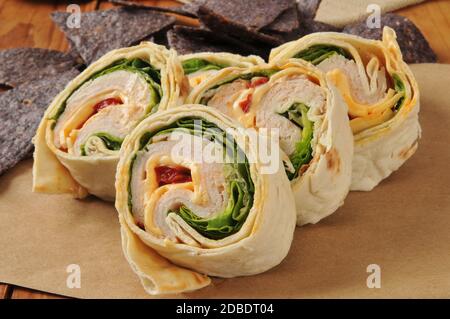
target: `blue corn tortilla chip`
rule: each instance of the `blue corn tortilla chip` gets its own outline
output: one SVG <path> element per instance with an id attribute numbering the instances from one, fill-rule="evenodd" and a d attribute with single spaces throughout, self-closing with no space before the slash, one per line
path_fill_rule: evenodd
<path id="1" fill-rule="evenodd" d="M 433 63 L 437 61 L 437 56 L 421 32 L 409 19 L 392 13 L 388 13 L 381 16 L 381 28 L 368 28 L 365 20 L 349 25 L 344 28 L 343 32 L 371 39 L 381 39 L 383 27 L 388 26 L 394 29 L 397 35 L 397 40 L 402 51 L 405 62 L 410 63 Z"/>
<path id="2" fill-rule="evenodd" d="M 229 52 L 234 48 L 223 43 L 221 44 L 216 44 L 209 41 L 203 37 L 193 37 L 179 30 L 173 29 L 167 32 L 167 36 L 170 48 L 174 49 L 180 54 L 187 54 L 201 52 Z"/>
<path id="3" fill-rule="evenodd" d="M 193 0 L 193 1 L 186 3 L 181 6 L 181 9 L 185 12 L 187 12 L 191 14 L 196 17 L 198 17 L 198 13 L 199 7 L 207 1 L 208 0 Z"/>
<path id="4" fill-rule="evenodd" d="M 72 49 L 76 51 L 82 58 L 86 64 L 90 64 L 111 50 L 136 44 L 142 40 L 155 34 L 166 30 L 172 26 L 175 22 L 175 18 L 167 15 L 149 10 L 137 8 L 120 7 L 108 10 L 81 13 L 80 28 L 68 28 L 66 21 L 70 14 L 65 12 L 54 12 L 51 16 L 53 20 L 61 29 L 67 37 Z"/>
<path id="5" fill-rule="evenodd" d="M 281 13 L 294 5 L 294 0 L 254 0 L 250 1 L 234 0 L 207 0 L 200 6 L 221 17 L 225 23 L 229 23 L 238 24 L 250 30 L 259 30 L 273 22 Z"/>
<path id="6" fill-rule="evenodd" d="M 320 4 L 321 0 L 297 0 L 298 5 L 297 3 L 299 14 L 301 19 L 309 20 L 313 20 L 315 17 L 317 11 Z"/>
<path id="7" fill-rule="evenodd" d="M 15 87 L 25 82 L 41 79 L 48 76 L 59 74 L 76 66 L 76 62 L 71 55 L 58 51 L 39 48 L 15 48 L 11 49 L 0 50 L 0 84 L 9 87 Z"/>
<path id="8" fill-rule="evenodd" d="M 299 20 L 298 11 L 296 6 L 292 6 L 286 10 L 281 13 L 273 22 L 262 29 L 263 32 L 268 33 L 280 33 L 282 34 L 294 32 L 299 29 L 300 25 Z"/>
<path id="9" fill-rule="evenodd" d="M 343 28 L 339 28 L 325 23 L 319 22 L 314 20 L 316 13 L 320 4 L 321 0 L 298 0 L 297 6 L 300 23 L 300 27 L 301 31 L 299 33 L 300 37 L 311 33 L 320 32 L 341 32 Z"/>
<path id="10" fill-rule="evenodd" d="M 174 49 L 180 54 L 186 54 L 200 52 L 229 52 L 243 55 L 256 54 L 267 58 L 270 48 L 266 47 L 258 47 L 247 44 L 239 40 L 223 34 L 218 34 L 205 28 L 199 28 L 183 26 L 176 26 L 171 30 L 167 34 L 169 46 Z"/>
<path id="11" fill-rule="evenodd" d="M 229 0 L 225 1 L 219 0 L 204 0 L 199 7 L 197 13 L 201 23 L 214 32 L 228 35 L 232 37 L 241 39 L 252 45 L 259 46 L 269 46 L 273 47 L 279 45 L 284 42 L 283 36 L 277 33 L 283 33 L 283 30 L 293 28 L 287 21 L 281 21 L 276 19 L 281 15 L 289 16 L 288 9 L 295 6 L 294 0 L 255 0 L 251 1 Z M 274 23 L 273 29 L 267 32 L 263 29 Z M 291 24 L 296 22 L 291 20 Z"/>
<path id="12" fill-rule="evenodd" d="M 48 76 L 37 80 L 27 82 L 1 94 L 0 97 L 0 117 L 2 121 L 0 128 L 0 176 L 22 160 L 31 156 L 34 148 L 32 143 L 32 139 L 35 134 L 41 119 L 46 109 L 53 99 L 66 85 L 71 80 L 78 75 L 79 71 L 74 69 L 55 75 Z"/>
<path id="13" fill-rule="evenodd" d="M 229 19 L 213 11 L 209 8 L 205 6 L 200 6 L 198 13 L 201 23 L 212 31 L 218 34 L 225 34 L 232 37 L 239 38 L 242 40 L 245 39 L 245 42 L 256 45 L 263 45 L 276 46 L 284 42 L 280 38 L 260 32 L 258 30 L 250 28 L 243 24 L 237 21 Z"/>
<path id="14" fill-rule="evenodd" d="M 343 28 L 335 27 L 335 26 L 320 22 L 312 20 L 302 20 L 301 25 L 301 36 L 303 36 L 311 33 L 320 32 L 341 32 Z"/>

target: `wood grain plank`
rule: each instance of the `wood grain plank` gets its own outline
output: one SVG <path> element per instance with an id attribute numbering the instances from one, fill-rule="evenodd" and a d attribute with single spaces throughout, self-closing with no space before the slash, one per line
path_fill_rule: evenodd
<path id="1" fill-rule="evenodd" d="M 27 47 L 37 47 L 61 50 L 67 50 L 68 44 L 63 34 L 52 21 L 49 14 L 54 11 L 65 11 L 68 3 L 62 3 L 59 1 L 37 1 L 15 0 L 1 0 L 0 5 L 0 19 L 1 23 L 0 34 L 0 48 Z M 89 11 L 95 9 L 99 1 L 90 1 L 80 4 L 81 11 Z"/>
<path id="2" fill-rule="evenodd" d="M 396 13 L 404 16 L 414 22 L 422 32 L 438 56 L 438 61 L 442 63 L 450 63 L 450 0 L 430 0 L 420 4 L 399 10 Z"/>
<path id="3" fill-rule="evenodd" d="M 180 6 L 183 4 L 172 0 L 141 0 L 137 3 L 153 6 L 168 7 L 175 7 Z M 191 18 L 173 14 L 169 14 L 169 15 L 176 16 L 177 19 L 179 24 L 189 25 L 194 26 L 198 26 L 199 24 L 198 20 L 196 19 Z M 108 9 L 117 6 L 105 0 L 101 0 L 99 7 L 101 9 Z M 136 2 L 138 1 L 133 1 Z"/>
<path id="4" fill-rule="evenodd" d="M 170 0 L 138 0 L 140 1 L 133 0 L 129 0 L 136 2 L 140 4 L 151 5 L 151 6 L 172 7 L 180 6 L 183 4 L 176 1 Z M 100 6 L 99 6 L 101 9 L 113 7 L 116 5 L 110 3 L 108 0 L 101 0 Z"/>
<path id="5" fill-rule="evenodd" d="M 12 289 L 11 285 L 0 283 L 0 299 L 8 299 L 10 297 L 11 289 Z"/>
<path id="6" fill-rule="evenodd" d="M 67 299 L 67 297 L 62 296 L 38 291 L 20 287 L 14 287 L 14 291 L 13 289 L 11 296 L 11 299 Z"/>

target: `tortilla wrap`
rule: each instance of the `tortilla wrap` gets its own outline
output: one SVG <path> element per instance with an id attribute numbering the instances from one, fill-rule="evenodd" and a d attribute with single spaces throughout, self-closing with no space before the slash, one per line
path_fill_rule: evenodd
<path id="1" fill-rule="evenodd" d="M 420 106 L 418 85 L 410 69 L 404 61 L 396 39 L 395 30 L 384 26 L 382 41 L 366 39 L 341 33 L 315 33 L 273 49 L 269 60 L 274 63 L 282 63 L 302 59 L 314 64 L 330 78 L 332 85 L 338 88 L 349 107 L 350 124 L 354 135 L 355 144 L 351 190 L 369 191 L 401 166 L 416 151 L 421 132 L 418 116 Z"/>
<path id="2" fill-rule="evenodd" d="M 207 275 L 227 278 L 261 273 L 279 264 L 288 252 L 295 227 L 295 205 L 289 183 L 280 160 L 279 169 L 271 174 L 263 174 L 255 146 L 238 124 L 213 109 L 197 105 L 186 105 L 154 114 L 142 121 L 125 140 L 121 149 L 116 178 L 116 205 L 121 223 L 124 254 L 149 294 L 179 293 L 201 288 L 211 283 Z M 228 161 L 210 161 L 196 155 L 208 149 L 223 153 Z M 196 152 L 189 148 L 194 144 L 201 147 Z"/>
<path id="3" fill-rule="evenodd" d="M 227 67 L 243 67 L 241 68 L 249 67 L 264 63 L 264 60 L 258 56 L 254 55 L 246 56 L 242 56 L 237 54 L 225 53 L 204 52 L 200 53 L 194 53 L 180 56 L 185 73 L 188 78 L 191 88 L 199 85 L 202 81 L 215 74 L 220 70 Z"/>
<path id="4" fill-rule="evenodd" d="M 144 42 L 137 46 L 115 50 L 110 52 L 91 65 L 67 85 L 64 90 L 57 95 L 46 111 L 34 138 L 35 149 L 33 171 L 33 190 L 37 192 L 52 193 L 69 193 L 79 198 L 92 194 L 106 200 L 114 200 L 115 193 L 114 184 L 115 171 L 119 156 L 119 150 L 126 135 L 147 115 L 181 103 L 188 86 L 185 82 L 183 71 L 175 52 L 149 42 Z"/>
<path id="5" fill-rule="evenodd" d="M 280 148 L 285 154 L 286 171 L 290 180 L 296 201 L 297 213 L 297 225 L 315 223 L 334 212 L 343 202 L 348 192 L 351 178 L 351 164 L 353 153 L 352 135 L 349 127 L 346 106 L 335 88 L 328 87 L 326 79 L 313 67 L 305 63 L 294 62 L 283 65 L 261 65 L 245 69 L 231 67 L 222 70 L 193 89 L 187 99 L 187 103 L 200 103 L 219 110 L 223 113 L 237 120 L 245 127 L 279 129 Z"/>

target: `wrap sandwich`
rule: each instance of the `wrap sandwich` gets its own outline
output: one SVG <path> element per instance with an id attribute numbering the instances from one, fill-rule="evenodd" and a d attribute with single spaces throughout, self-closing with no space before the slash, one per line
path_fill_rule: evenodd
<path id="1" fill-rule="evenodd" d="M 227 278 L 261 273 L 280 263 L 289 250 L 295 226 L 295 205 L 289 182 L 279 158 L 279 169 L 270 174 L 263 174 L 255 146 L 237 123 L 211 108 L 195 105 L 186 105 L 152 115 L 144 120 L 126 138 L 121 149 L 116 178 L 116 207 L 119 213 L 124 254 L 149 294 L 179 293 L 201 288 L 211 283 L 207 275 Z M 205 154 L 216 154 L 213 161 Z"/>
<path id="2" fill-rule="evenodd" d="M 249 67 L 264 63 L 264 60 L 258 56 L 253 55 L 247 56 L 242 56 L 237 54 L 225 53 L 203 52 L 201 53 L 194 53 L 180 56 L 185 74 L 189 81 L 190 86 L 194 87 L 200 84 L 205 79 L 217 73 L 217 71 L 227 67 Z"/>
<path id="3" fill-rule="evenodd" d="M 79 198 L 92 194 L 106 200 L 113 200 L 115 195 L 114 178 L 121 145 L 126 135 L 143 119 L 150 114 L 174 105 L 181 104 L 188 87 L 181 65 L 174 51 L 169 51 L 163 47 L 149 42 L 145 42 L 137 46 L 115 50 L 110 52 L 91 65 L 68 84 L 64 90 L 57 95 L 46 111 L 34 139 L 35 147 L 33 173 L 33 190 L 38 192 L 53 193 L 70 193 Z"/>
<path id="4" fill-rule="evenodd" d="M 335 211 L 343 202 L 348 192 L 351 178 L 351 164 L 353 148 L 352 136 L 348 123 L 347 110 L 346 105 L 334 89 L 328 88 L 326 79 L 316 69 L 305 63 L 294 62 L 283 65 L 260 65 L 245 69 L 232 67 L 224 69 L 206 80 L 192 90 L 187 99 L 187 103 L 199 103 L 216 109 L 237 120 L 245 127 L 279 129 L 280 148 L 284 153 L 286 172 L 290 180 L 296 203 L 298 219 L 298 225 L 317 222 Z"/>
<path id="5" fill-rule="evenodd" d="M 416 151 L 421 133 L 418 117 L 419 107 L 419 92 L 417 83 L 410 69 L 404 61 L 396 39 L 395 30 L 384 26 L 382 41 L 366 39 L 341 33 L 315 33 L 273 49 L 270 56 L 270 63 L 284 63 L 301 59 L 307 61 L 328 74 L 332 84 L 338 88 L 348 106 L 350 123 L 354 136 L 355 147 L 354 154 L 351 190 L 371 190 L 381 181 L 402 165 Z"/>

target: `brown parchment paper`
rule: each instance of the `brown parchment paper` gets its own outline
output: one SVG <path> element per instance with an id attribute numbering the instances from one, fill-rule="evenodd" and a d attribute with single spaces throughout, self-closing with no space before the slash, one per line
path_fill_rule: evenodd
<path id="1" fill-rule="evenodd" d="M 343 207 L 337 212 L 316 225 L 297 228 L 289 256 L 279 266 L 261 275 L 230 279 L 215 279 L 212 285 L 200 291 L 175 297 L 197 298 L 248 297 L 296 298 L 301 297 L 321 298 L 328 297 L 450 297 L 450 65 L 413 65 L 413 70 L 419 81 L 422 96 L 420 117 L 423 128 L 423 136 L 417 153 L 400 169 L 371 192 L 354 192 L 349 195 Z M 81 201 L 66 196 L 35 194 L 31 192 L 31 160 L 22 163 L 0 178 L 0 281 L 54 293 L 78 297 L 106 297 L 143 298 L 148 297 L 122 255 L 117 216 L 112 205 L 93 198 Z M 81 269 L 81 288 L 68 289 L 66 285 L 66 266 L 77 263 Z M 381 268 L 381 289 L 368 289 L 366 283 L 368 274 L 366 270 L 369 264 L 378 264 Z"/>

